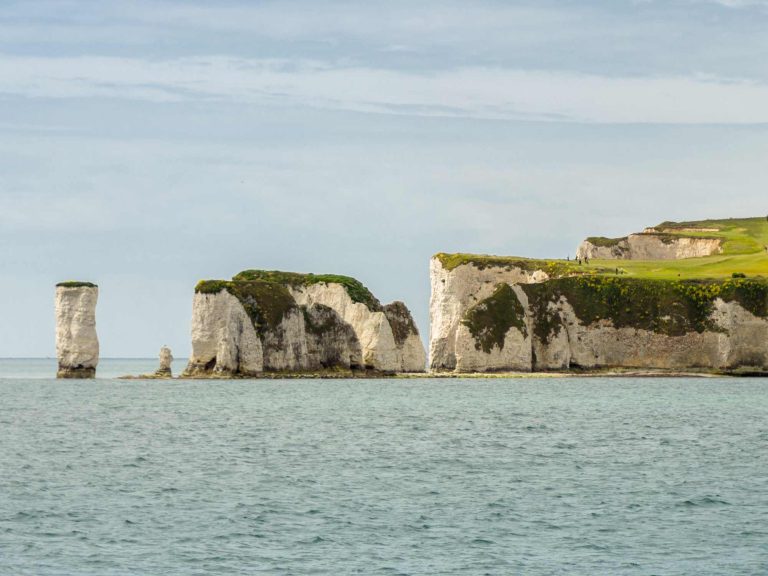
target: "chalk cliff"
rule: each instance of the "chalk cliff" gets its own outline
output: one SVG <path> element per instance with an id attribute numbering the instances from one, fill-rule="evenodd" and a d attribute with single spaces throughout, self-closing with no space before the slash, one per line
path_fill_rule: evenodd
<path id="1" fill-rule="evenodd" d="M 425 370 L 426 356 L 415 325 L 406 307 L 400 302 L 385 307 L 358 281 L 345 276 L 301 274 L 272 271 L 249 270 L 236 275 L 232 281 L 205 281 L 198 284 L 193 305 L 192 352 L 185 376 L 231 375 L 250 376 L 266 372 L 307 372 L 330 369 L 364 369 L 382 372 L 416 372 Z"/>
<path id="2" fill-rule="evenodd" d="M 94 378 L 99 359 L 99 344 L 96 331 L 96 308 L 98 297 L 98 287 L 94 284 L 83 282 L 63 282 L 56 286 L 55 306 L 56 322 L 56 347 L 58 363 L 57 378 Z"/>
<path id="3" fill-rule="evenodd" d="M 568 265 L 555 265 L 542 261 L 506 259 L 487 257 L 464 257 L 460 255 L 438 254 L 430 260 L 431 295 L 430 304 L 430 366 L 432 370 L 443 371 L 482 371 L 487 361 L 489 370 L 518 365 L 522 370 L 526 363 L 525 358 L 512 362 L 509 358 L 511 348 L 488 353 L 477 351 L 473 345 L 468 345 L 467 328 L 462 322 L 469 309 L 492 296 L 500 284 L 514 285 L 546 281 L 552 275 L 563 274 Z"/>
<path id="4" fill-rule="evenodd" d="M 744 279 L 671 281 L 585 275 L 565 264 L 542 261 L 517 262 L 513 259 L 440 254 L 431 260 L 432 284 L 430 351 L 430 368 L 434 371 L 476 372 L 501 371 L 534 371 L 616 367 L 683 370 L 696 369 L 715 371 L 768 371 L 768 281 L 762 278 Z"/>
<path id="5" fill-rule="evenodd" d="M 582 259 L 659 260 L 672 260 L 689 258 L 702 257 L 718 254 L 722 251 L 722 238 L 698 236 L 689 236 L 660 232 L 655 229 L 647 229 L 643 232 L 622 238 L 614 238 L 592 237 L 583 241 L 577 249 L 576 257 Z"/>

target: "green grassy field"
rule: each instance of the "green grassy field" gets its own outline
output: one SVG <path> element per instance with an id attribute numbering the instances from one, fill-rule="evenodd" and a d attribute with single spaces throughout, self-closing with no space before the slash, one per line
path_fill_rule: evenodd
<path id="1" fill-rule="evenodd" d="M 591 260 L 588 265 L 564 260 L 546 260 L 466 254 L 441 254 L 435 255 L 449 271 L 460 265 L 471 263 L 481 268 L 492 266 L 514 266 L 526 269 L 542 269 L 554 276 L 564 276 L 583 274 L 649 279 L 718 279 L 729 278 L 735 273 L 744 274 L 748 277 L 763 276 L 768 277 L 768 218 L 758 218 L 711 220 L 684 222 L 665 222 L 655 227 L 658 232 L 672 235 L 694 237 L 723 237 L 723 253 L 707 257 L 676 260 L 644 261 L 638 260 Z"/>
<path id="2" fill-rule="evenodd" d="M 723 253 L 707 257 L 659 261 L 619 260 L 595 260 L 583 267 L 585 271 L 601 274 L 616 274 L 617 266 L 623 275 L 631 277 L 655 279 L 715 279 L 729 277 L 734 273 L 742 273 L 748 276 L 768 276 L 768 218 L 758 218 L 714 220 L 683 222 L 665 222 L 655 227 L 658 231 L 675 235 L 694 237 L 723 237 Z"/>

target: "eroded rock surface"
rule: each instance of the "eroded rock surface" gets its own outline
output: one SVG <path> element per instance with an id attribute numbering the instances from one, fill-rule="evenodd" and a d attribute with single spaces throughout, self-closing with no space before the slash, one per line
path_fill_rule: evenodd
<path id="1" fill-rule="evenodd" d="M 768 282 L 762 279 L 729 279 L 722 281 L 670 281 L 571 275 L 552 277 L 509 266 L 475 266 L 466 263 L 450 269 L 438 258 L 432 260 L 432 280 L 430 366 L 433 371 L 477 372 L 500 371 L 558 371 L 574 369 L 620 368 L 768 372 Z"/>
<path id="2" fill-rule="evenodd" d="M 492 295 L 500 283 L 513 285 L 544 281 L 549 278 L 549 273 L 540 269 L 529 270 L 512 264 L 505 266 L 479 266 L 472 263 L 465 263 L 453 268 L 444 265 L 440 257 L 436 256 L 430 262 L 431 293 L 430 306 L 430 366 L 432 370 L 441 371 L 463 370 L 461 362 L 479 371 L 486 371 L 480 368 L 482 362 L 472 357 L 476 355 L 465 341 L 468 331 L 464 329 L 462 323 L 465 315 L 469 309 Z M 506 360 L 500 360 L 491 364 L 506 365 Z"/>
<path id="3" fill-rule="evenodd" d="M 171 350 L 166 345 L 160 348 L 159 357 L 159 365 L 158 369 L 155 373 L 155 376 L 164 377 L 172 377 L 172 366 L 173 356 Z"/>
<path id="4" fill-rule="evenodd" d="M 611 239 L 607 238 L 591 238 L 583 241 L 578 248 L 576 257 L 582 259 L 660 260 L 671 260 L 702 257 L 718 254 L 722 251 L 722 242 L 721 238 L 715 238 L 675 235 L 657 232 L 653 229 L 649 229 L 639 234 L 632 234 L 624 238 Z"/>
<path id="5" fill-rule="evenodd" d="M 372 370 L 383 372 L 425 371 L 424 348 L 410 314 L 401 302 L 384 307 L 358 282 L 346 277 L 329 277 L 265 271 L 244 271 L 230 281 L 210 281 L 199 284 L 193 303 L 192 355 L 184 376 L 233 375 L 254 375 L 266 372 L 306 372 L 326 370 Z"/>
<path id="6" fill-rule="evenodd" d="M 99 360 L 99 343 L 96 330 L 96 307 L 98 299 L 98 286 L 89 283 L 75 282 L 68 282 L 57 285 L 55 303 L 56 325 L 56 345 L 58 365 L 57 378 L 94 378 Z"/>

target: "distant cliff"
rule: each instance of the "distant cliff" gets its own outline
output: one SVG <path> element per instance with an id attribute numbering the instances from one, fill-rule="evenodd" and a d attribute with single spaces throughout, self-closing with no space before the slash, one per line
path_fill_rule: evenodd
<path id="1" fill-rule="evenodd" d="M 701 223 L 695 233 L 712 235 L 719 247 L 726 246 L 733 255 L 700 257 L 692 267 L 683 260 L 662 265 L 640 261 L 613 267 L 566 261 L 438 253 L 431 261 L 430 346 L 430 369 L 439 372 L 533 371 L 611 368 L 763 372 L 768 371 L 768 280 L 760 274 L 768 271 L 768 257 L 761 243 L 768 235 L 766 219 L 731 220 L 703 232 Z M 687 228 L 679 224 L 677 230 L 687 234 L 691 224 Z M 748 276 L 740 272 L 742 268 L 759 274 Z"/>
<path id="2" fill-rule="evenodd" d="M 249 376 L 269 372 L 309 372 L 325 370 L 371 370 L 381 372 L 423 372 L 426 365 L 426 355 L 416 327 L 406 306 L 398 302 L 384 306 L 357 280 L 346 276 L 303 274 L 273 271 L 249 270 L 238 274 L 230 281 L 202 281 L 197 285 L 193 302 L 192 354 L 184 376 Z"/>
<path id="3" fill-rule="evenodd" d="M 721 253 L 722 249 L 722 239 L 717 237 L 701 236 L 689 236 L 678 234 L 674 234 L 654 229 L 648 229 L 643 232 L 619 238 L 590 237 L 583 241 L 577 249 L 576 257 L 582 259 L 664 260 L 671 260 L 709 256 Z"/>

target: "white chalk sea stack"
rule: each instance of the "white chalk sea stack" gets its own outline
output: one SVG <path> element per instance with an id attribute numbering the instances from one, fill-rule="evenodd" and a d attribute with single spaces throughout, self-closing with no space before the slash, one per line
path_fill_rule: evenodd
<path id="1" fill-rule="evenodd" d="M 354 278 L 335 275 L 316 275 L 274 271 L 248 270 L 237 275 L 230 281 L 211 280 L 198 283 L 193 301 L 192 352 L 184 377 L 255 376 L 266 373 L 297 373 L 320 372 L 325 374 L 372 371 L 383 373 L 424 372 L 426 368 L 426 352 L 407 306 L 400 302 L 382 306 L 369 290 Z"/>
<path id="2" fill-rule="evenodd" d="M 56 345 L 58 365 L 57 378 L 94 378 L 99 359 L 99 343 L 96 330 L 96 307 L 98 299 L 98 286 L 85 282 L 63 282 L 56 286 L 55 308 L 56 320 Z"/>
<path id="3" fill-rule="evenodd" d="M 172 377 L 172 369 L 171 369 L 173 358 L 172 352 L 170 348 L 166 346 L 160 348 L 159 357 L 159 367 L 154 376 L 167 377 Z"/>

